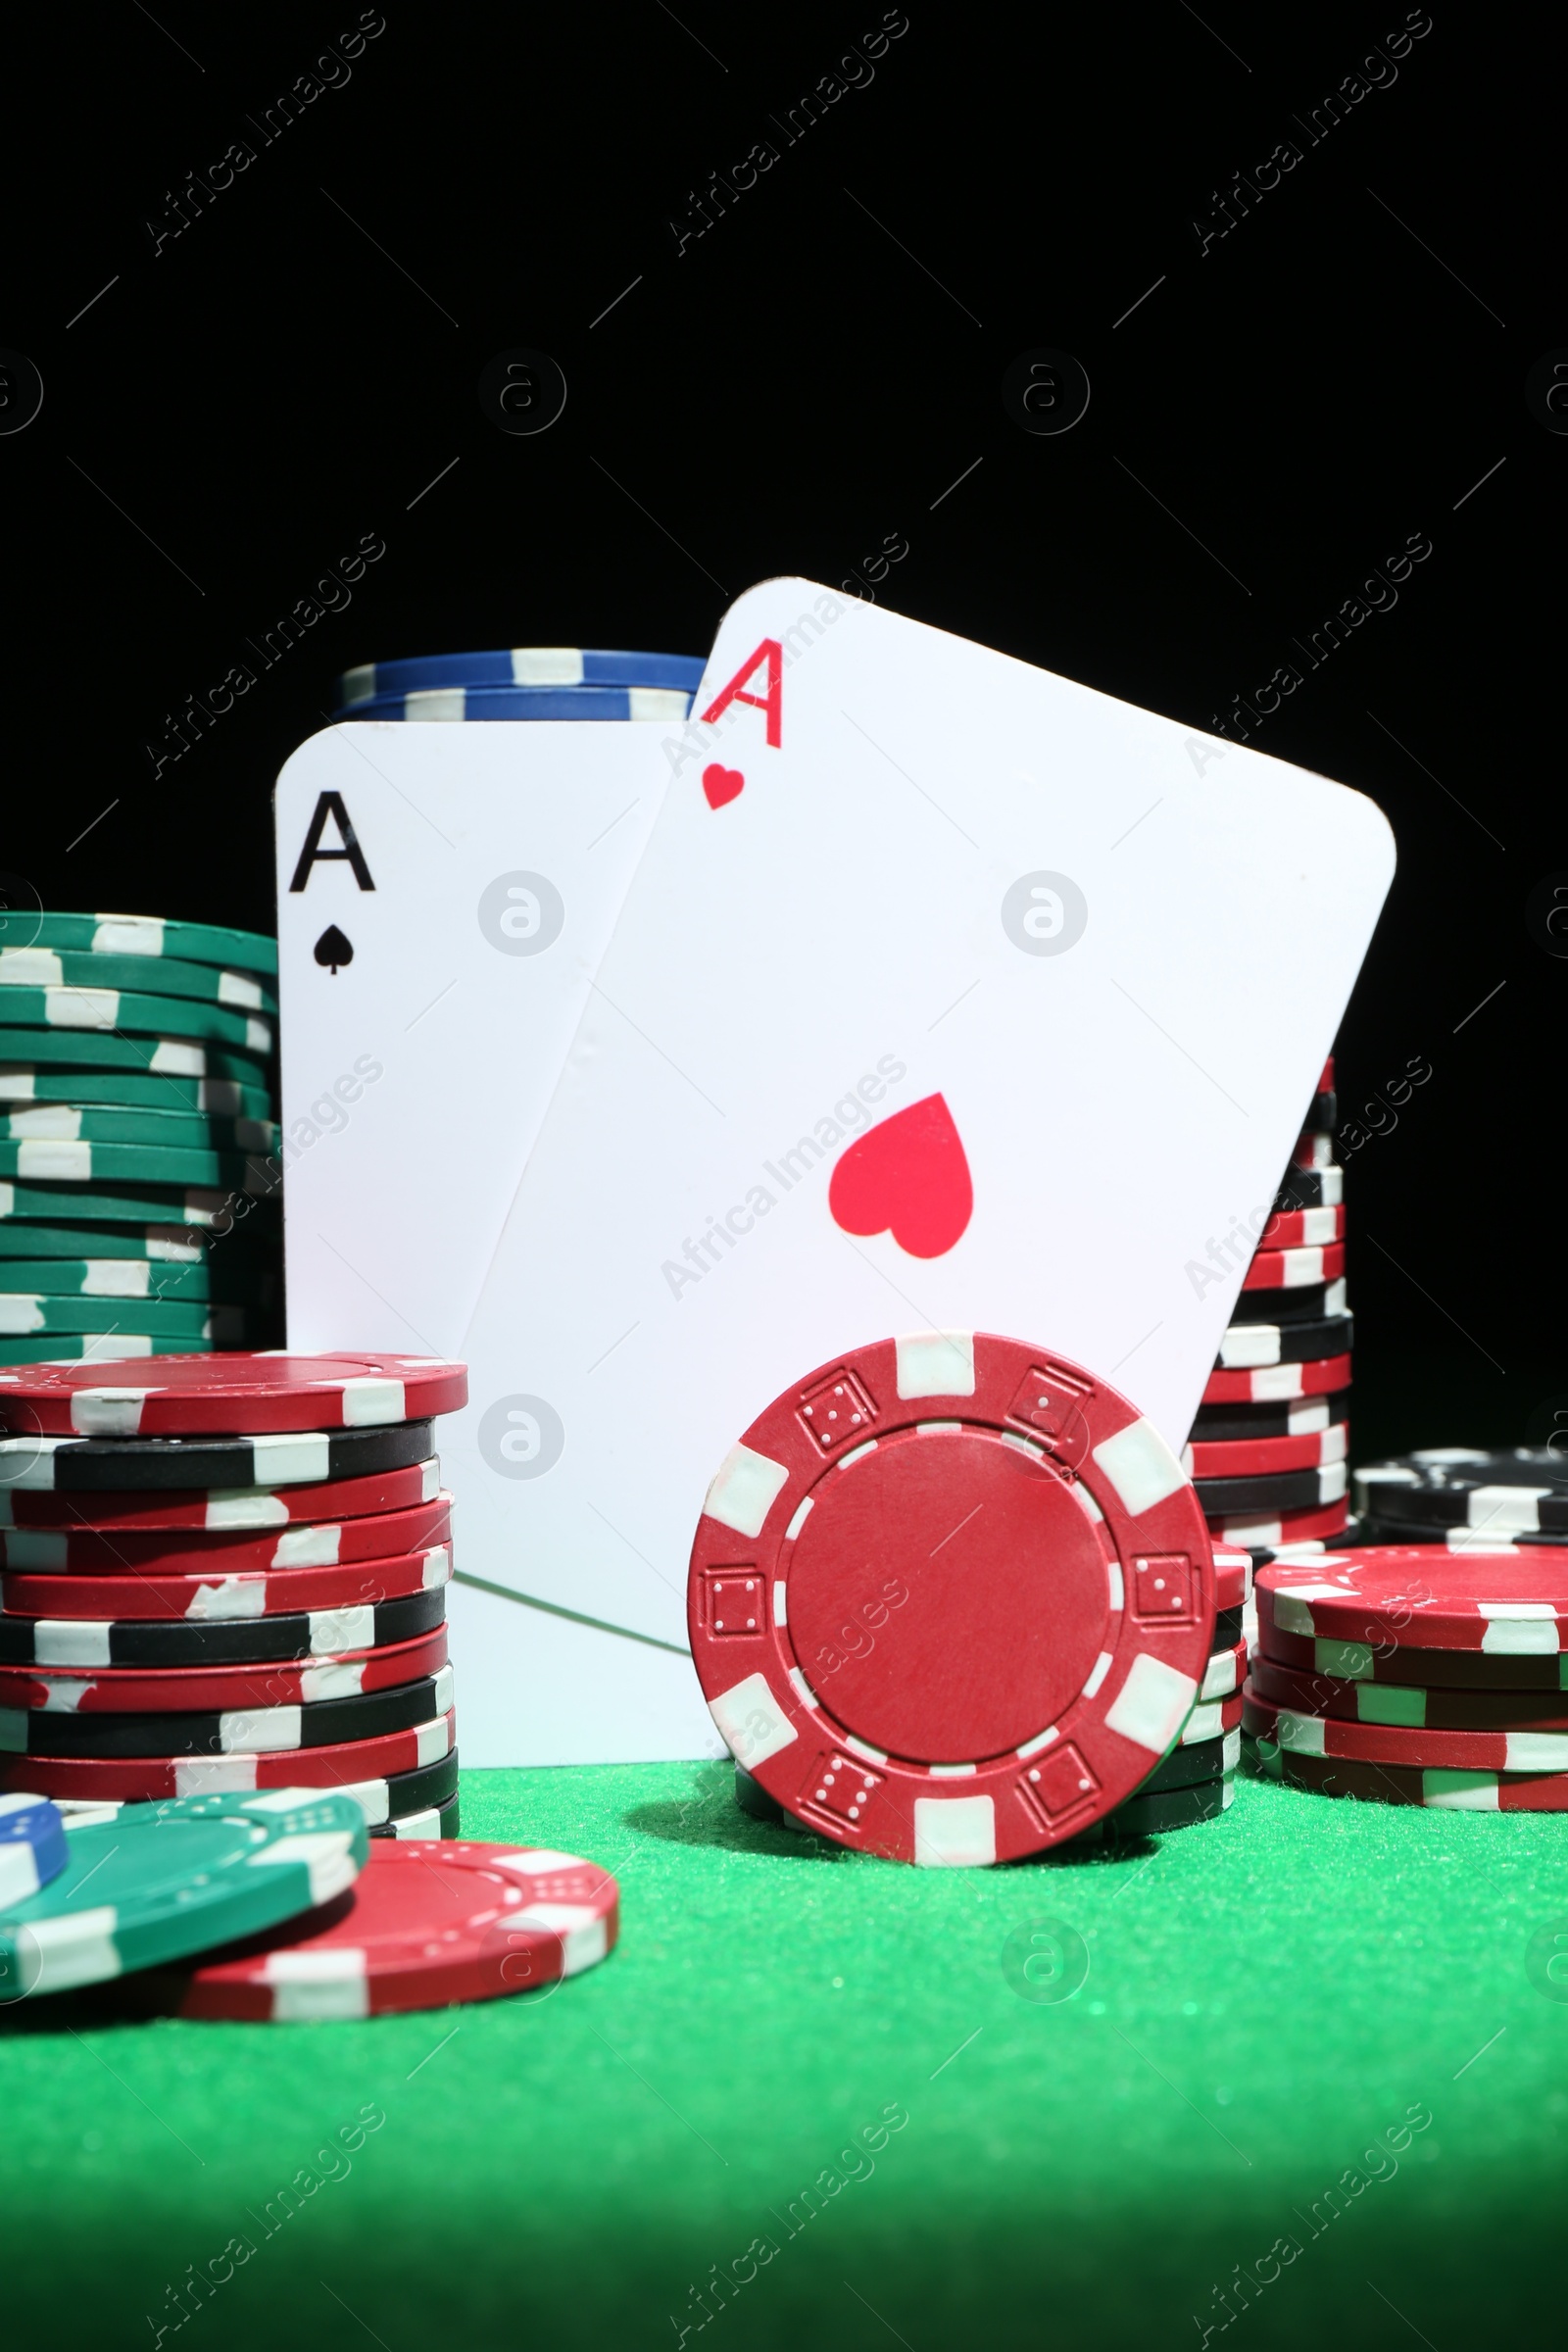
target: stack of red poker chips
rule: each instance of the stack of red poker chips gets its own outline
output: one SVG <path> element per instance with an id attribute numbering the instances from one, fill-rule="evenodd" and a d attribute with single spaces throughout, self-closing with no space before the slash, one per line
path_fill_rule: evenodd
<path id="1" fill-rule="evenodd" d="M 1455 1552 L 1437 1544 L 1355 1548 L 1261 1569 L 1257 1577 L 1258 1642 L 1245 1691 L 1244 1724 L 1264 1772 L 1294 1786 L 1332 1795 L 1466 1810 L 1568 1811 L 1568 1554 L 1562 1548 L 1500 1544 L 1494 1552 Z"/>
<path id="2" fill-rule="evenodd" d="M 1347 1302 L 1343 1172 L 1333 1159 L 1337 1107 L 1332 1055 L 1325 1067 L 1274 1208 L 1255 1236 L 1241 1224 L 1208 1248 L 1217 1271 L 1232 1267 L 1250 1250 L 1241 1292 L 1183 1454 L 1215 1541 L 1258 1552 L 1341 1538 L 1349 1523 L 1348 1461 L 1352 1325 Z"/>
<path id="3" fill-rule="evenodd" d="M 353 1789 L 379 1837 L 451 1837 L 458 1831 L 455 1716 L 445 1625 L 445 1588 L 451 1574 L 451 1506 L 433 1450 L 432 1417 L 466 1400 L 465 1368 L 419 1357 L 232 1354 L 34 1365 L 0 1370 L 0 1787 L 33 1788 L 75 1805 L 179 1797 L 211 1790 L 315 1786 Z"/>

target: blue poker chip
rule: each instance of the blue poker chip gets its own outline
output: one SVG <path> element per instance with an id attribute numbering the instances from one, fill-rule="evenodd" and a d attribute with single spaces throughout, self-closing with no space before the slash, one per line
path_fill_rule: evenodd
<path id="1" fill-rule="evenodd" d="M 689 711 L 693 696 L 683 688 L 589 686 L 463 686 L 459 685 L 377 695 L 336 712 L 337 722 L 371 720 L 414 721 L 684 721 Z"/>
<path id="2" fill-rule="evenodd" d="M 700 683 L 705 665 L 703 659 L 661 654 L 562 648 L 521 648 L 413 658 L 361 665 L 342 674 L 337 681 L 335 710 L 338 716 L 380 697 L 427 690 L 468 687 L 622 687 L 677 689 L 692 695 Z"/>
<path id="3" fill-rule="evenodd" d="M 41 1796 L 19 1792 L 0 1794 L 0 1915 L 40 1889 L 63 1872 L 70 1855 L 64 1818 L 53 1802 Z"/>

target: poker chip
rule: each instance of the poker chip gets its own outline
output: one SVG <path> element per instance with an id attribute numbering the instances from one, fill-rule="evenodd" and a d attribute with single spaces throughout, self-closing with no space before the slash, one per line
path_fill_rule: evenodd
<path id="1" fill-rule="evenodd" d="M 1342 1242 L 1345 1234 L 1345 1211 L 1343 1205 L 1277 1209 L 1258 1236 L 1258 1251 L 1284 1251 L 1304 1246 L 1325 1248 Z"/>
<path id="2" fill-rule="evenodd" d="M 18 1023 L 14 1001 L 7 1000 L 0 1007 L 0 1058 L 9 1066 L 31 1069 L 60 1067 L 121 1071 L 186 1080 L 220 1079 L 270 1093 L 269 1059 L 270 1045 L 240 1052 L 188 1036 L 139 1036 L 120 1034 L 112 1028 L 25 1028 Z"/>
<path id="3" fill-rule="evenodd" d="M 173 958 L 196 964 L 237 967 L 241 972 L 275 976 L 278 965 L 275 939 L 240 929 L 148 916 L 105 913 L 25 912 L 18 909 L 0 914 L 0 952 L 37 949 L 63 951 L 97 956 L 151 959 L 138 967 L 146 976 L 134 984 L 161 987 L 162 958 Z"/>
<path id="4" fill-rule="evenodd" d="M 165 1006 L 162 1021 L 178 1028 L 186 1001 L 276 1015 L 277 996 L 250 973 L 226 970 L 166 955 L 155 960 L 125 954 L 85 952 L 35 945 L 27 947 L 0 947 L 0 993 L 10 988 L 31 992 L 108 992 L 119 996 L 146 992 L 154 999 L 180 1000 L 180 1011 Z M 7 1000 L 0 994 L 0 1010 Z"/>
<path id="5" fill-rule="evenodd" d="M 87 1191 L 71 1184 L 46 1185 L 0 1180 L 0 1217 L 25 1220 L 28 1226 L 75 1223 L 81 1228 L 97 1225 L 188 1225 L 227 1233 L 236 1219 L 236 1195 L 216 1189 L 160 1185 Z M 246 1202 L 262 1200 L 262 1193 L 240 1193 L 239 1200 Z M 246 1165 L 258 1172 L 266 1163 L 253 1160 Z M 24 1235 L 29 1249 L 36 1246 L 31 1230 Z M 81 1250 L 81 1232 L 77 1230 L 76 1250 Z"/>
<path id="6" fill-rule="evenodd" d="M 167 1617 L 201 1625 L 234 1625 L 248 1619 L 371 1608 L 420 1592 L 442 1592 L 452 1581 L 452 1544 L 437 1542 L 420 1552 L 398 1552 L 393 1559 L 354 1559 L 318 1569 L 245 1569 L 238 1574 L 158 1574 L 145 1568 L 114 1576 L 90 1576 L 77 1570 L 67 1576 L 0 1576 L 0 1626 L 7 1616 L 96 1619 L 115 1624 L 128 1611 L 138 1622 Z M 246 1656 L 266 1656 L 266 1651 L 249 1651 Z"/>
<path id="7" fill-rule="evenodd" d="M 1315 1095 L 1303 1124 L 1304 1131 L 1316 1130 L 1321 1131 L 1332 1130 L 1338 1123 L 1338 1104 L 1337 1092 L 1331 1086 L 1320 1088 Z"/>
<path id="8" fill-rule="evenodd" d="M 17 1903 L 22 1902 L 59 1876 L 66 1866 L 69 1852 L 64 1821 L 57 1807 L 47 1798 L 23 1792 L 0 1795 L 0 1920 Z"/>
<path id="9" fill-rule="evenodd" d="M 1200 1501 L 1207 1517 L 1220 1519 L 1228 1526 L 1241 1517 L 1294 1513 L 1340 1501 L 1348 1492 L 1348 1474 L 1345 1461 L 1337 1460 L 1313 1468 L 1269 1472 L 1251 1476 L 1200 1477 L 1195 1481 Z"/>
<path id="10" fill-rule="evenodd" d="M 209 1794 L 180 1803 L 127 1807 L 103 1826 L 80 1826 L 70 1835 L 65 1866 L 43 1889 L 0 1908 L 0 1999 L 13 2000 L 97 1983 L 266 1930 L 339 1897 L 365 1867 L 369 1849 L 363 1811 L 347 1797 L 296 1789 L 259 1796 Z"/>
<path id="11" fill-rule="evenodd" d="M 416 1837 L 423 1833 L 416 1827 L 438 1810 L 455 1812 L 459 1778 L 458 1754 L 455 1749 L 438 1761 L 391 1776 L 341 1785 L 332 1793 L 351 1798 L 360 1806 L 371 1836 L 391 1834 Z M 112 1822 L 136 1800 L 114 1798 L 61 1797 L 57 1804 L 66 1832 Z"/>
<path id="12" fill-rule="evenodd" d="M 1154 1836 L 1218 1818 L 1233 1802 L 1235 1773 L 1200 1785 L 1136 1796 L 1107 1817 L 1102 1830 L 1107 1841 Z"/>
<path id="13" fill-rule="evenodd" d="M 1212 1547 L 1190 1485 L 1153 1426 L 1092 1375 L 1013 1340 L 964 1333 L 929 1333 L 862 1348 L 820 1368 L 766 1407 L 728 1455 L 710 1488 L 692 1551 L 687 1609 L 697 1676 L 725 1744 L 772 1795 L 842 1844 L 928 1866 L 981 1865 L 1053 1846 L 1131 1793 L 1180 1737 L 1211 1650 L 1215 1604 Z"/>
<path id="14" fill-rule="evenodd" d="M 1277 1404 L 1291 1399 L 1328 1395 L 1347 1389 L 1351 1377 L 1351 1357 L 1348 1351 L 1324 1358 L 1269 1363 L 1243 1369 L 1218 1368 L 1209 1374 L 1202 1392 L 1203 1404 L 1266 1403 Z M 1340 1320 L 1348 1325 L 1348 1316 Z M 1255 1332 L 1259 1327 L 1246 1327 Z"/>
<path id="15" fill-rule="evenodd" d="M 1248 1644 L 1238 1629 L 1236 1636 L 1210 1653 L 1200 1689 L 1199 1699 L 1200 1703 L 1228 1698 L 1239 1691 L 1248 1669 Z M 0 1646 L 5 1640 L 5 1620 L 0 1618 Z"/>
<path id="16" fill-rule="evenodd" d="M 213 1755 L 188 1754 L 46 1756 L 0 1753 L 0 1788 L 35 1788 L 55 1798 L 159 1800 L 222 1790 L 332 1788 L 410 1772 L 448 1756 L 455 1744 L 455 1713 L 451 1710 L 408 1730 L 307 1748 L 238 1751 Z"/>
<path id="17" fill-rule="evenodd" d="M 1258 1699 L 1299 1715 L 1313 1715 L 1418 1730 L 1530 1732 L 1568 1736 L 1568 1690 L 1519 1690 L 1348 1679 L 1298 1670 L 1261 1655 L 1250 1660 L 1250 1685 Z"/>
<path id="18" fill-rule="evenodd" d="M 1341 1419 L 1298 1436 L 1207 1442 L 1195 1439 L 1182 1450 L 1183 1467 L 1198 1481 L 1278 1477 L 1283 1474 L 1315 1470 L 1345 1463 L 1348 1443 L 1348 1422 Z"/>
<path id="19" fill-rule="evenodd" d="M 361 705 L 378 698 L 464 687 L 655 688 L 677 690 L 688 700 L 700 686 L 706 662 L 701 658 L 650 653 L 564 648 L 518 648 L 402 659 L 359 666 L 339 675 L 335 688 L 335 715 L 348 716 Z"/>
<path id="20" fill-rule="evenodd" d="M 445 1621 L 444 1581 L 397 1596 L 264 1615 L 128 1615 L 103 1618 L 79 1614 L 56 1617 L 17 1613 L 11 1598 L 0 1616 L 0 1664 L 50 1669 L 239 1667 L 268 1661 L 318 1660 L 349 1652 L 378 1652 L 433 1631 Z M 139 1577 L 119 1580 L 126 1591 L 113 1596 L 120 1607 L 143 1612 L 156 1606 L 163 1579 L 148 1592 Z M 191 1596 L 214 1597 L 214 1587 L 195 1585 Z M 25 1579 L 24 1584 L 53 1584 L 65 1580 Z M 220 1588 L 217 1599 L 233 1599 Z"/>
<path id="21" fill-rule="evenodd" d="M 615 1880 L 596 1864 L 553 1850 L 476 1842 L 436 1844 L 389 1840 L 373 1845 L 351 1892 L 331 1907 L 238 1954 L 206 1958 L 166 1990 L 173 2012 L 181 2017 L 289 2023 L 367 2017 L 487 1999 L 536 1988 L 578 1974 L 609 1957 L 618 1935 L 618 1890 Z"/>
<path id="22" fill-rule="evenodd" d="M 156 1301 L 187 1309 L 268 1304 L 276 1290 L 275 1280 L 269 1270 L 249 1270 L 238 1261 L 223 1261 L 219 1271 L 208 1261 L 171 1265 L 149 1257 L 60 1258 L 0 1257 L 0 1316 L 23 1310 L 11 1308 L 11 1299 L 29 1297 L 41 1301 L 46 1310 L 67 1299 L 80 1312 L 92 1301 Z"/>
<path id="23" fill-rule="evenodd" d="M 422 1463 L 431 1455 L 431 1422 L 418 1419 L 377 1426 L 305 1429 L 220 1437 L 69 1438 L 31 1435 L 0 1437 L 0 1490 L 114 1494 L 123 1491 L 261 1489 L 362 1479 Z M 9 1418 L 20 1406 L 13 1396 L 4 1407 Z M 268 1524 L 233 1518 L 212 1524 Z M 87 1378 L 96 1381 L 104 1369 L 100 1367 Z M 69 1397 L 56 1400 L 69 1411 Z"/>
<path id="24" fill-rule="evenodd" d="M 1270 1622 L 1259 1627 L 1259 1642 L 1251 1653 L 1305 1675 L 1324 1675 L 1336 1680 L 1361 1680 L 1469 1690 L 1557 1692 L 1568 1689 L 1568 1667 L 1564 1652 L 1528 1653 L 1438 1648 L 1433 1645 L 1400 1647 L 1385 1637 L 1375 1643 L 1295 1635 Z"/>
<path id="25" fill-rule="evenodd" d="M 288 1661 L 144 1666 L 117 1665 L 27 1666 L 0 1664 L 0 1725 L 16 1710 L 66 1714 L 75 1722 L 92 1715 L 130 1716 L 146 1722 L 158 1711 L 218 1713 L 227 1719 L 239 1713 L 310 1707 L 369 1693 L 408 1689 L 418 1678 L 432 1680 L 447 1663 L 445 1624 L 389 1646 Z M 415 1706 L 420 1717 L 433 1710 L 411 1695 L 403 1714 Z M 378 1728 L 403 1729 L 402 1720 Z M 225 1738 L 219 1746 L 237 1743 Z"/>
<path id="26" fill-rule="evenodd" d="M 304 1521 L 265 1532 L 228 1534 L 203 1529 L 0 1528 L 0 1565 L 6 1569 L 56 1573 L 78 1570 L 102 1576 L 119 1572 L 157 1572 L 220 1578 L 239 1572 L 379 1560 L 447 1544 L 451 1531 L 452 1494 L 440 1492 L 427 1503 L 342 1520 Z"/>
<path id="27" fill-rule="evenodd" d="M 66 1711 L 48 1706 L 0 1705 L 0 1754 L 29 1760 L 63 1758 L 203 1758 L 227 1754 L 308 1749 L 366 1741 L 405 1731 L 447 1713 L 452 1705 L 453 1672 L 445 1663 L 432 1673 L 386 1688 L 307 1701 L 249 1701 L 229 1709 L 186 1708 L 181 1695 L 196 1678 L 178 1676 L 169 1686 L 176 1696 L 159 1712 Z M 296 1668 L 273 1669 L 283 1689 L 298 1678 Z M 249 1669 L 231 1670 L 237 1682 L 254 1680 Z M 95 1693 L 107 1688 L 102 1677 L 89 1683 Z"/>
<path id="28" fill-rule="evenodd" d="M 0 1341 L 0 1367 L 85 1362 L 103 1364 L 123 1360 L 146 1361 L 169 1346 L 169 1336 L 111 1325 L 96 1331 L 41 1333 L 30 1339 Z M 187 1353 L 210 1350 L 216 1343 L 186 1335 L 181 1346 Z M 99 1316 L 98 1320 L 108 1325 L 109 1317 Z M 126 1321 L 133 1325 L 136 1318 L 131 1314 Z"/>
<path id="29" fill-rule="evenodd" d="M 1380 1512 L 1359 1514 L 1363 1543 L 1399 1546 L 1441 1545 L 1453 1551 L 1466 1553 L 1505 1551 L 1520 1545 L 1530 1548 L 1546 1549 L 1568 1545 L 1568 1535 L 1554 1530 L 1513 1531 L 1501 1528 L 1442 1527 L 1393 1519 Z"/>
<path id="30" fill-rule="evenodd" d="M 0 1334 L 11 1336 L 47 1336 L 74 1342 L 76 1336 L 113 1340 L 120 1327 L 97 1297 L 56 1296 L 0 1289 Z M 165 1300 L 145 1298 L 124 1304 L 122 1320 L 143 1327 L 137 1335 L 159 1344 L 204 1341 L 219 1348 L 242 1341 L 246 1328 L 243 1308 L 207 1301 Z M 64 1346 L 56 1353 L 69 1352 Z"/>
<path id="31" fill-rule="evenodd" d="M 1291 1165 L 1274 1203 L 1275 1213 L 1291 1213 L 1316 1207 L 1337 1207 L 1342 1203 L 1344 1172 L 1340 1165 L 1322 1165 L 1311 1169 Z"/>
<path id="32" fill-rule="evenodd" d="M 461 1833 L 461 1807 L 456 1797 L 444 1806 L 426 1808 L 407 1817 L 400 1817 L 369 1828 L 368 1835 L 372 1840 L 387 1838 L 431 1840 L 455 1839 Z"/>
<path id="33" fill-rule="evenodd" d="M 1342 1537 L 1348 1523 L 1348 1504 L 1344 1500 L 1315 1509 L 1309 1509 L 1273 1516 L 1235 1516 L 1209 1522 L 1214 1533 L 1228 1544 L 1245 1547 L 1273 1549 L 1313 1541 L 1323 1541 Z"/>
<path id="34" fill-rule="evenodd" d="M 1568 1775 L 1568 1733 L 1520 1730 L 1456 1730 L 1344 1719 L 1323 1714 L 1301 1713 L 1261 1698 L 1250 1680 L 1244 1690 L 1243 1726 L 1250 1737 L 1273 1744 L 1286 1754 L 1397 1765 L 1416 1770 L 1465 1770 L 1498 1774 Z"/>
<path id="35" fill-rule="evenodd" d="M 0 1177 L 13 1177 L 30 1183 L 51 1182 L 66 1185 L 96 1183 L 208 1188 L 265 1197 L 278 1189 L 278 1164 L 265 1156 L 207 1150 L 187 1145 L 169 1146 L 96 1143 L 36 1138 L 20 1142 L 0 1138 Z"/>
<path id="36" fill-rule="evenodd" d="M 1229 1613 L 1243 1607 L 1250 1594 L 1252 1570 L 1250 1555 L 1244 1549 L 1215 1545 L 1212 1550 L 1217 1629 Z M 1227 1635 L 1216 1630 L 1216 1643 L 1235 1638 L 1234 1634 Z"/>
<path id="37" fill-rule="evenodd" d="M 1344 1276 L 1332 1282 L 1295 1290 L 1276 1289 L 1242 1291 L 1232 1306 L 1233 1327 L 1270 1323 L 1286 1326 L 1316 1323 L 1348 1311 L 1348 1286 Z"/>
<path id="38" fill-rule="evenodd" d="M 1143 1785 L 1140 1793 L 1146 1795 L 1208 1784 L 1235 1770 L 1240 1757 L 1242 1734 L 1238 1727 L 1221 1736 L 1207 1737 L 1196 1742 L 1177 1745 Z M 1241 1718 L 1241 1700 L 1235 1701 L 1238 1726 Z"/>
<path id="39" fill-rule="evenodd" d="M 1216 1612 L 1214 1642 L 1216 1650 L 1227 1648 L 1242 1639 L 1242 1619 L 1245 1613 L 1245 1604 L 1239 1604 L 1234 1607 L 1221 1609 Z"/>
<path id="40" fill-rule="evenodd" d="M 160 1038 L 169 1031 L 184 1042 L 213 1043 L 234 1048 L 256 1058 L 270 1056 L 275 1042 L 270 1022 L 256 1013 L 184 997 L 165 996 L 105 986 L 12 986 L 0 987 L 0 1048 L 24 1059 L 28 1050 L 4 1035 L 4 1031 L 40 1028 L 66 1032 L 124 1032 Z"/>
<path id="41" fill-rule="evenodd" d="M 1326 1247 L 1269 1248 L 1260 1244 L 1249 1265 L 1244 1280 L 1243 1291 L 1321 1288 L 1345 1275 L 1345 1246 L 1338 1240 Z M 1343 1211 L 1320 1212 L 1338 1218 Z"/>
<path id="42" fill-rule="evenodd" d="M 100 1225 L 74 1220 L 56 1225 L 0 1223 L 0 1269 L 23 1260 L 52 1261 L 56 1259 L 135 1262 L 143 1260 L 160 1265 L 204 1266 L 220 1244 L 181 1224 Z M 237 1237 L 224 1236 L 220 1238 L 226 1260 Z"/>
<path id="43" fill-rule="evenodd" d="M 1225 1332 L 1214 1369 L 1230 1371 L 1297 1363 L 1344 1360 L 1352 1343 L 1352 1317 L 1348 1313 L 1336 1313 L 1322 1318 L 1293 1323 L 1269 1322 L 1231 1324 Z"/>
<path id="44" fill-rule="evenodd" d="M 113 1145 L 172 1149 L 193 1148 L 201 1153 L 272 1153 L 277 1148 L 280 1130 L 271 1118 L 217 1117 L 195 1112 L 57 1102 L 0 1110 L 0 1139 L 15 1143 Z"/>
<path id="45" fill-rule="evenodd" d="M 1238 1691 L 1195 1706 L 1182 1733 L 1177 1748 L 1170 1751 L 1173 1756 L 1182 1749 L 1203 1748 L 1240 1728 L 1242 1717 L 1242 1700 Z"/>
<path id="46" fill-rule="evenodd" d="M 1564 1649 L 1563 1629 L 1568 1620 L 1568 1559 L 1561 1550 L 1517 1546 L 1496 1554 L 1454 1554 L 1437 1546 L 1348 1548 L 1312 1566 L 1273 1565 L 1259 1572 L 1257 1583 L 1260 1636 L 1270 1646 L 1275 1634 L 1410 1649 L 1471 1650 L 1497 1656 L 1555 1656 Z"/>
<path id="47" fill-rule="evenodd" d="M 691 694 L 683 690 L 630 686 L 538 687 L 498 685 L 437 688 L 399 694 L 378 694 L 340 713 L 341 720 L 461 721 L 684 721 L 691 708 Z"/>
<path id="48" fill-rule="evenodd" d="M 42 1067 L 7 1062 L 0 1066 L 0 1103 L 20 1107 L 58 1107 L 161 1112 L 184 1119 L 272 1121 L 272 1098 L 266 1084 L 246 1084 L 230 1079 L 167 1076 Z"/>
<path id="49" fill-rule="evenodd" d="M 1189 1439 L 1194 1447 L 1200 1444 L 1254 1444 L 1322 1433 L 1348 1422 L 1349 1396 L 1347 1389 L 1337 1395 L 1309 1396 L 1298 1400 L 1252 1404 L 1205 1404 L 1198 1408 Z"/>
<path id="50" fill-rule="evenodd" d="M 1270 1745 L 1257 1750 L 1259 1771 L 1299 1789 L 1334 1797 L 1433 1808 L 1494 1812 L 1568 1812 L 1568 1775 L 1499 1775 L 1485 1771 L 1417 1769 L 1285 1752 Z"/>
<path id="51" fill-rule="evenodd" d="M 1355 1474 L 1356 1504 L 1362 1512 L 1439 1531 L 1461 1526 L 1489 1534 L 1531 1537 L 1541 1532 L 1568 1536 L 1568 1460 L 1545 1447 L 1491 1451 L 1455 1447 L 1429 1449 L 1358 1470 Z"/>
<path id="52" fill-rule="evenodd" d="M 1331 1168 L 1334 1164 L 1333 1150 L 1335 1139 L 1331 1132 L 1308 1130 L 1302 1132 L 1293 1150 L 1292 1168 L 1310 1171 Z"/>
<path id="53" fill-rule="evenodd" d="M 0 1420 L 13 1430 L 115 1438 L 368 1429 L 457 1410 L 466 1401 L 466 1368 L 438 1358 L 371 1353 L 303 1355 L 232 1353 L 214 1359 L 166 1354 L 147 1371 L 45 1366 L 0 1378 Z"/>

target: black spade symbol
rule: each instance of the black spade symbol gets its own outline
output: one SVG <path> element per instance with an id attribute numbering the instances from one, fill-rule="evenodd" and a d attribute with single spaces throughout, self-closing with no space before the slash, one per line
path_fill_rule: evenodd
<path id="1" fill-rule="evenodd" d="M 354 956 L 353 944 L 336 925 L 331 925 L 321 935 L 315 947 L 315 958 L 320 966 L 329 967 L 334 976 L 339 968 L 352 962 Z"/>

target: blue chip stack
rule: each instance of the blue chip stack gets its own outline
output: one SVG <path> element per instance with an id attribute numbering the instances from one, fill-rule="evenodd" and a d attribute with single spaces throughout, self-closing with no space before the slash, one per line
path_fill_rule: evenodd
<path id="1" fill-rule="evenodd" d="M 412 658 L 363 665 L 344 673 L 337 682 L 335 715 L 339 719 L 463 721 L 685 720 L 705 664 L 700 659 L 660 654 L 564 648 L 514 648 L 489 652 Z"/>

